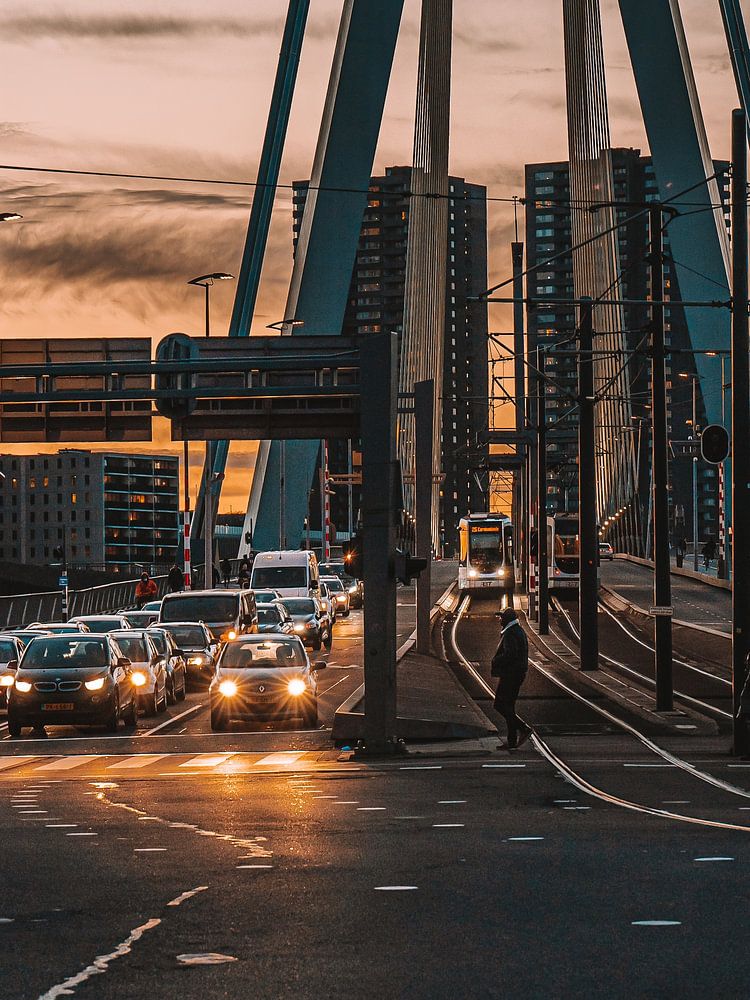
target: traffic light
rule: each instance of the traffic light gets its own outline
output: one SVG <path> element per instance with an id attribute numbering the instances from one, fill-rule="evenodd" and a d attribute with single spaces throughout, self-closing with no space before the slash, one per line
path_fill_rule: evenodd
<path id="1" fill-rule="evenodd" d="M 356 579 L 362 579 L 364 574 L 363 567 L 363 540 L 361 534 L 355 534 L 351 539 L 343 543 L 342 548 L 345 567 L 347 574 Z"/>
<path id="2" fill-rule="evenodd" d="M 700 438 L 702 458 L 710 464 L 721 464 L 727 457 L 729 453 L 729 436 L 727 430 L 721 424 L 711 424 L 704 429 Z"/>
<path id="3" fill-rule="evenodd" d="M 407 586 L 411 583 L 414 578 L 420 575 L 427 565 L 427 559 L 414 557 L 407 551 L 396 549 L 394 562 L 395 574 L 398 581 Z"/>

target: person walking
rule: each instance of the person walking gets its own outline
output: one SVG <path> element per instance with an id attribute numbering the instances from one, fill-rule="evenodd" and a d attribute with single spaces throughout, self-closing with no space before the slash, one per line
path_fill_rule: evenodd
<path id="1" fill-rule="evenodd" d="M 183 572 L 177 564 L 174 564 L 170 569 L 168 575 L 168 583 L 171 592 L 181 592 L 184 588 L 184 577 Z"/>
<path id="2" fill-rule="evenodd" d="M 148 573 L 144 571 L 135 589 L 135 600 L 137 608 L 141 609 L 147 602 L 156 598 L 158 593 L 158 588 L 156 584 L 150 577 Z"/>
<path id="3" fill-rule="evenodd" d="M 247 561 L 242 561 L 242 562 L 239 568 L 238 577 L 238 583 L 240 588 L 245 588 L 248 586 L 250 579 L 250 570 Z"/>
<path id="4" fill-rule="evenodd" d="M 221 570 L 224 587 L 227 588 L 230 586 L 231 578 L 231 564 L 228 558 L 224 557 L 221 562 Z"/>
<path id="5" fill-rule="evenodd" d="M 511 608 L 506 608 L 500 615 L 502 627 L 499 645 L 492 659 L 491 668 L 491 675 L 499 678 L 494 701 L 494 707 L 505 719 L 507 726 L 507 741 L 500 744 L 499 749 L 514 750 L 525 742 L 533 731 L 517 715 L 515 709 L 517 699 L 528 669 L 528 641 L 515 611 Z"/>
<path id="6" fill-rule="evenodd" d="M 712 538 L 707 540 L 702 549 L 702 554 L 704 558 L 704 566 L 707 571 L 710 567 L 710 563 L 714 559 L 716 552 L 716 544 Z"/>

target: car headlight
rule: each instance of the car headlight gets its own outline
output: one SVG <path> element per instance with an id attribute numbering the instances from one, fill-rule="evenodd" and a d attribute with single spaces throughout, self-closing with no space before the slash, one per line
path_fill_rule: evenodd
<path id="1" fill-rule="evenodd" d="M 294 625 L 294 631 L 300 633 L 304 631 L 305 627 L 302 623 L 298 623 Z"/>
<path id="2" fill-rule="evenodd" d="M 237 687 L 236 683 L 230 680 L 225 680 L 220 683 L 219 688 L 220 693 L 226 697 L 234 697 L 237 693 Z"/>
<path id="3" fill-rule="evenodd" d="M 99 677 L 85 682 L 85 687 L 87 690 L 94 691 L 100 690 L 103 688 L 105 681 L 105 677 Z"/>
<path id="4" fill-rule="evenodd" d="M 348 587 L 348 593 L 353 594 L 357 592 L 357 588 L 356 585 L 355 585 Z"/>
<path id="5" fill-rule="evenodd" d="M 237 633 L 236 631 L 232 629 L 227 634 L 227 638 L 230 640 L 237 638 Z"/>
<path id="6" fill-rule="evenodd" d="M 145 685 L 147 682 L 147 677 L 145 673 L 141 671 L 136 671 L 131 674 L 131 680 L 135 687 L 139 687 Z"/>
<path id="7" fill-rule="evenodd" d="M 471 577 L 476 577 L 477 575 L 477 571 L 471 568 L 468 572 L 468 576 Z"/>
<path id="8" fill-rule="evenodd" d="M 0 686 L 5 687 L 9 687 L 13 685 L 14 681 L 14 676 L 11 674 L 8 674 L 0 676 Z"/>
<path id="9" fill-rule="evenodd" d="M 29 692 L 32 688 L 32 684 L 30 682 L 22 680 L 15 680 L 15 686 L 18 691 L 25 693 Z"/>
<path id="10" fill-rule="evenodd" d="M 318 622 L 314 621 L 311 621 L 307 622 L 305 627 L 308 629 L 314 629 L 318 627 Z"/>
<path id="11" fill-rule="evenodd" d="M 291 695 L 296 697 L 302 695 L 305 691 L 307 686 L 304 680 L 296 678 L 289 681 L 287 687 L 290 694 Z"/>
<path id="12" fill-rule="evenodd" d="M 505 570 L 503 569 L 498 569 L 497 572 L 497 576 L 502 577 L 505 575 Z"/>
<path id="13" fill-rule="evenodd" d="M 201 656 L 188 657 L 188 664 L 193 665 L 202 665 L 205 659 Z"/>
<path id="14" fill-rule="evenodd" d="M 336 595 L 336 600 L 340 602 L 344 602 L 346 599 L 346 595 L 342 593 L 340 593 Z"/>

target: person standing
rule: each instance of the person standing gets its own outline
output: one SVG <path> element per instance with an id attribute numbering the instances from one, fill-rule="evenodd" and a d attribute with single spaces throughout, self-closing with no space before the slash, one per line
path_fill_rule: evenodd
<path id="1" fill-rule="evenodd" d="M 170 569 L 168 575 L 168 583 L 171 592 L 181 592 L 184 587 L 184 577 L 183 572 L 177 564 L 174 564 Z"/>
<path id="2" fill-rule="evenodd" d="M 224 557 L 221 562 L 221 570 L 224 587 L 227 588 L 230 586 L 232 569 L 231 568 L 231 564 L 228 558 Z"/>
<path id="3" fill-rule="evenodd" d="M 148 573 L 144 571 L 135 588 L 135 600 L 137 608 L 140 609 L 148 602 L 156 598 L 158 594 L 158 588 L 156 584 L 150 577 Z"/>
<path id="4" fill-rule="evenodd" d="M 492 659 L 491 668 L 491 675 L 499 678 L 494 701 L 494 707 L 505 719 L 507 726 L 507 741 L 500 744 L 499 749 L 514 750 L 530 737 L 532 730 L 517 715 L 515 709 L 517 699 L 528 669 L 528 641 L 515 611 L 511 608 L 506 608 L 500 615 L 502 627 L 499 645 Z"/>
<path id="5" fill-rule="evenodd" d="M 249 585 L 250 577 L 250 569 L 247 561 L 243 560 L 239 568 L 238 577 L 238 584 L 240 588 L 245 588 Z"/>

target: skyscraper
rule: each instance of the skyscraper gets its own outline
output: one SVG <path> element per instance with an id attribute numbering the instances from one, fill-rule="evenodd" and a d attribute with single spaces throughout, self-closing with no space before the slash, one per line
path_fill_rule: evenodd
<path id="1" fill-rule="evenodd" d="M 477 436 L 488 427 L 487 304 L 468 301 L 487 288 L 487 241 L 486 188 L 452 176 L 449 181 L 449 203 L 443 375 L 442 432 L 441 536 L 447 553 L 456 550 L 458 518 L 469 511 L 487 508 L 486 483 L 476 479 L 487 453 L 486 445 L 478 444 Z M 342 332 L 349 336 L 388 331 L 403 333 L 404 287 L 409 216 L 411 167 L 398 166 L 387 168 L 384 176 L 372 177 Z M 340 538 L 348 520 L 348 490 L 337 487 L 332 500 L 332 518 Z M 346 441 L 330 441 L 330 467 L 333 473 L 345 473 L 349 467 Z M 294 239 L 298 239 L 308 182 L 297 182 L 294 187 Z M 319 496 L 314 485 L 311 502 L 312 524 L 318 524 Z M 353 497 L 355 523 L 359 505 L 357 488 Z"/>

